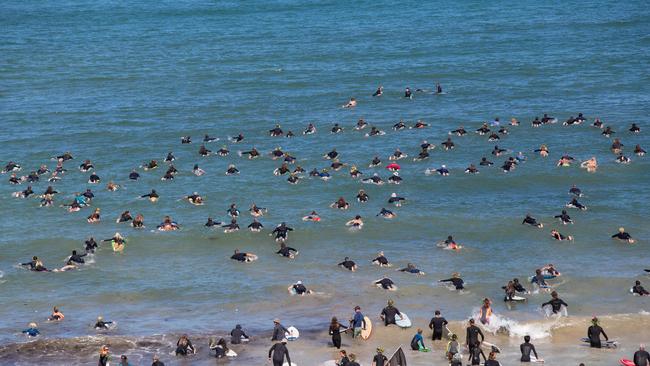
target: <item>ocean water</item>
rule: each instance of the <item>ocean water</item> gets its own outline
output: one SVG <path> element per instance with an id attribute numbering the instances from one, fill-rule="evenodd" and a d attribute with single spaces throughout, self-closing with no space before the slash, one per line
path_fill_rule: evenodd
<path id="1" fill-rule="evenodd" d="M 521 323 L 540 319 L 539 305 L 548 298 L 543 293 L 511 308 L 502 305 L 500 287 L 513 277 L 524 279 L 545 263 L 553 262 L 563 274 L 557 288 L 573 315 L 624 314 L 650 311 L 649 303 L 627 292 L 650 264 L 648 260 L 648 158 L 632 155 L 634 145 L 649 146 L 647 117 L 650 111 L 650 9 L 645 2 L 522 2 L 512 5 L 465 0 L 451 4 L 372 2 L 210 2 L 10 1 L 0 3 L 0 161 L 19 161 L 24 175 L 44 164 L 54 168 L 52 157 L 69 150 L 75 157 L 57 188 L 56 205 L 71 201 L 73 194 L 90 186 L 98 195 L 91 205 L 102 209 L 102 223 L 86 224 L 90 209 L 71 214 L 59 207 L 39 208 L 37 199 L 15 199 L 10 194 L 26 187 L 9 185 L 5 173 L 0 190 L 0 343 L 25 342 L 19 333 L 30 320 L 43 322 L 55 304 L 67 315 L 65 324 L 41 326 L 44 338 L 67 338 L 91 334 L 96 315 L 119 322 L 113 335 L 126 336 L 228 330 L 238 322 L 253 330 L 268 330 L 274 316 L 305 329 L 325 328 L 331 315 L 346 318 L 357 304 L 376 314 L 389 297 L 414 318 L 425 318 L 438 308 L 450 319 L 467 319 L 485 296 L 495 300 L 495 312 Z M 271 173 L 280 163 L 265 157 L 251 161 L 236 155 L 254 146 L 264 154 L 278 146 L 294 155 L 306 171 L 330 165 L 321 156 L 336 147 L 344 163 L 357 165 L 366 177 L 376 172 L 386 179 L 389 174 L 383 167 L 367 168 L 375 154 L 385 161 L 397 147 L 411 156 L 401 162 L 402 185 L 368 186 L 350 178 L 345 167 L 328 182 L 308 178 L 294 186 Z M 507 175 L 497 168 L 506 158 L 488 155 L 495 144 L 476 134 L 453 138 L 458 147 L 452 151 L 434 150 L 426 162 L 412 162 L 423 139 L 439 145 L 458 124 L 471 131 L 496 117 L 521 120 L 497 145 L 528 156 L 528 161 Z M 85 237 L 108 238 L 118 230 L 129 239 L 124 254 L 115 254 L 105 245 L 83 269 L 64 273 L 31 273 L 16 266 L 37 254 L 48 267 L 60 267 L 72 249 L 82 249 Z M 245 210 L 254 202 L 270 211 L 261 219 L 266 231 L 226 234 L 202 226 L 209 215 L 223 222 L 229 203 L 239 204 L 244 228 L 252 219 Z M 174 181 L 161 182 L 164 167 L 144 173 L 138 182 L 127 181 L 129 171 L 152 159 L 162 160 L 172 150 L 179 174 Z M 572 183 L 584 189 L 587 212 L 568 211 L 576 223 L 564 228 L 551 218 L 563 209 Z M 293 262 L 276 256 L 277 244 L 266 234 L 283 220 L 295 228 L 287 243 L 301 252 Z M 616 131 L 633 163 L 625 166 L 614 163 L 610 140 L 589 125 L 597 116 Z M 372 266 L 369 262 L 380 249 L 399 269 L 411 261 L 428 274 L 419 278 Z M 548 125 L 534 130 L 529 121 L 546 112 L 562 121 L 581 112 L 590 120 L 581 126 Z M 596 155 L 601 165 L 592 175 L 577 167 L 557 168 L 554 162 L 565 152 L 580 160 Z M 393 221 L 375 217 L 393 191 L 408 199 Z M 224 144 L 233 152 L 227 157 L 200 157 L 197 153 L 203 133 L 222 139 L 206 146 L 215 151 Z M 113 221 L 124 210 L 144 214 L 147 229 L 139 231 Z M 436 283 L 458 271 L 467 282 L 468 292 L 461 296 Z M 304 298 L 287 297 L 286 286 L 298 280 L 324 295 Z M 77 167 L 85 158 L 93 161 L 103 183 L 89 186 Z M 367 138 L 352 129 L 359 117 L 387 132 L 382 136 Z M 451 234 L 466 247 L 459 254 L 437 249 L 435 243 Z M 259 254 L 259 261 L 244 266 L 228 259 L 235 248 Z M 463 175 L 463 168 L 485 156 L 496 163 L 475 176 Z M 424 130 L 391 131 L 391 126 L 402 118 L 410 126 L 419 118 L 432 125 Z M 151 232 L 166 214 L 183 226 L 180 232 Z M 622 225 L 638 240 L 636 245 L 624 245 L 609 238 Z M 402 98 L 404 87 L 432 90 L 439 81 L 447 94 L 415 93 L 412 100 Z M 388 274 L 400 289 L 386 294 L 370 282 Z M 367 221 L 361 232 L 349 232 L 343 224 L 358 213 Z M 296 138 L 271 138 L 267 131 L 277 123 L 296 134 Z M 178 199 L 195 191 L 205 196 L 206 204 L 198 208 Z M 541 230 L 519 225 L 528 211 L 547 225 Z M 425 176 L 423 170 L 445 164 L 452 170 L 450 177 Z M 553 241 L 548 234 L 551 227 L 576 237 L 572 243 Z M 335 267 L 347 255 L 361 266 L 355 274 Z M 328 205 L 342 195 L 353 204 L 349 211 L 331 210 Z M 154 188 L 163 196 L 156 205 L 136 198 Z M 314 209 L 324 218 L 318 225 L 299 220 Z M 532 153 L 541 144 L 548 144 L 552 155 L 544 159 Z M 359 189 L 366 189 L 371 201 L 361 205 L 353 199 Z M 354 110 L 339 108 L 352 96 L 360 102 Z M 104 185 L 111 179 L 123 186 L 116 192 L 107 192 Z M 241 170 L 240 176 L 223 175 L 231 162 Z M 315 135 L 300 134 L 310 121 L 318 127 Z M 633 121 L 642 127 L 639 136 L 626 132 Z M 191 174 L 194 163 L 208 172 L 199 178 Z M 340 135 L 328 133 L 334 122 L 346 128 Z M 226 140 L 240 132 L 246 137 L 239 145 Z M 385 86 L 382 98 L 370 97 L 379 84 Z M 192 135 L 194 144 L 180 145 L 180 136 Z M 47 188 L 47 181 L 33 184 L 38 195 Z"/>

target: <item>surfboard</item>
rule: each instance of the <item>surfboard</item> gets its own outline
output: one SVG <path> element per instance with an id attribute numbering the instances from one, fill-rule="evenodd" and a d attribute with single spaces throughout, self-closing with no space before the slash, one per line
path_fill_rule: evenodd
<path id="1" fill-rule="evenodd" d="M 617 348 L 619 344 L 619 342 L 615 340 L 611 340 L 607 341 L 601 341 L 601 346 L 604 348 Z M 590 343 L 589 338 L 585 337 L 580 339 L 582 340 L 581 341 L 585 343 Z"/>
<path id="2" fill-rule="evenodd" d="M 518 302 L 525 301 L 528 299 L 526 298 L 521 296 L 515 295 L 514 297 L 513 295 L 511 299 L 506 298 L 505 301 L 514 301 Z"/>
<path id="3" fill-rule="evenodd" d="M 452 339 L 451 338 L 453 334 L 449 329 L 448 326 L 445 325 L 443 328 L 442 334 L 443 338 L 450 339 Z"/>
<path id="4" fill-rule="evenodd" d="M 290 364 L 286 362 L 285 363 L 284 361 L 283 366 L 298 366 L 297 364 L 292 362 L 291 364 Z"/>
<path id="5" fill-rule="evenodd" d="M 529 362 L 536 363 L 543 363 L 546 362 L 542 359 L 539 359 L 534 356 L 535 355 L 530 355 L 530 359 L 531 361 Z"/>
<path id="6" fill-rule="evenodd" d="M 366 325 L 366 328 L 361 330 L 361 337 L 364 341 L 365 340 L 369 339 L 372 333 L 373 325 L 371 319 L 366 316 L 364 316 L 364 320 Z"/>
<path id="7" fill-rule="evenodd" d="M 562 305 L 559 311 L 560 312 L 554 313 L 551 304 L 547 305 L 542 308 L 547 318 L 553 315 L 560 316 L 568 316 L 568 311 L 566 307 L 567 306 Z"/>
<path id="8" fill-rule="evenodd" d="M 401 328 L 408 328 L 412 326 L 411 320 L 409 319 L 408 315 L 403 312 L 401 312 L 401 318 L 398 314 L 396 317 L 396 325 L 397 325 Z M 399 321 L 398 319 L 397 321 L 397 317 L 400 317 Z"/>
<path id="9" fill-rule="evenodd" d="M 626 359 L 620 359 L 619 361 L 620 365 L 625 366 L 635 366 L 634 362 L 632 360 Z"/>
<path id="10" fill-rule="evenodd" d="M 500 348 L 496 346 L 496 345 L 486 341 L 482 341 L 484 342 L 481 342 L 481 347 L 485 350 L 489 352 L 493 351 L 493 350 L 497 353 L 501 353 L 501 352 Z"/>
<path id="11" fill-rule="evenodd" d="M 287 340 L 292 341 L 294 341 L 298 339 L 300 335 L 298 329 L 292 326 L 291 326 L 287 328 L 287 332 L 285 332 L 285 336 Z"/>
<path id="12" fill-rule="evenodd" d="M 229 357 L 237 357 L 238 354 L 234 351 L 230 349 L 226 352 L 226 356 Z"/>

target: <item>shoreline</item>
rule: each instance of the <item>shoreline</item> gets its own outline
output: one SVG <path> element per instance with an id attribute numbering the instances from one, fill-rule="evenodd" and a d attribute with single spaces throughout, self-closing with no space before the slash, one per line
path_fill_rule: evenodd
<path id="1" fill-rule="evenodd" d="M 40 338 L 23 343 L 13 343 L 0 347 L 0 359 L 1 363 L 21 365 L 47 362 L 51 365 L 78 363 L 93 363 L 97 360 L 99 348 L 105 344 L 110 346 L 113 362 L 118 363 L 120 354 L 127 354 L 132 365 L 149 364 L 152 356 L 157 353 L 166 365 L 187 364 L 209 365 L 217 362 L 207 346 L 210 338 L 226 335 L 229 331 L 210 334 L 187 334 L 197 349 L 196 355 L 181 357 L 174 356 L 175 342 L 182 333 L 155 335 L 140 337 L 104 335 L 69 338 Z M 630 358 L 644 340 L 650 339 L 650 313 L 644 312 L 636 314 L 623 314 L 599 317 L 609 338 L 619 340 L 620 346 L 616 349 L 591 349 L 578 340 L 585 336 L 590 317 L 572 317 L 562 318 L 550 330 L 550 337 L 532 339 L 541 358 L 545 359 L 547 365 L 564 365 L 583 362 L 588 365 L 613 365 L 621 358 Z M 416 318 L 412 328 L 403 329 L 393 326 L 385 327 L 377 320 L 373 320 L 373 333 L 368 341 L 356 340 L 344 334 L 342 348 L 355 354 L 362 365 L 368 365 L 376 347 L 381 346 L 386 350 L 385 355 L 390 356 L 401 344 L 410 365 L 448 365 L 443 355 L 447 340 L 434 342 L 430 340 L 431 333 L 422 319 Z M 335 357 L 339 352 L 332 346 L 326 330 L 318 329 L 305 329 L 298 340 L 287 343 L 293 362 L 299 365 L 319 365 Z M 239 356 L 226 362 L 235 365 L 266 365 L 271 331 L 257 333 L 251 332 L 251 342 L 230 346 Z M 502 351 L 496 358 L 505 365 L 518 363 L 518 344 L 522 342 L 523 335 L 511 336 L 487 333 L 483 327 L 487 341 L 498 345 Z M 409 350 L 410 340 L 417 330 L 418 326 L 424 329 L 425 344 L 433 349 L 427 353 Z M 465 342 L 464 321 L 450 321 L 449 328 L 454 333 L 459 334 L 459 344 Z M 521 323 L 532 330 L 550 320 Z"/>

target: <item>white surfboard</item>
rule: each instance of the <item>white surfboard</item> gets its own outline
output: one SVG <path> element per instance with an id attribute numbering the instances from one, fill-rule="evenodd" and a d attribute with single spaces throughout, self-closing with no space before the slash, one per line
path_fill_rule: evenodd
<path id="1" fill-rule="evenodd" d="M 285 332 L 285 336 L 287 340 L 292 341 L 294 341 L 298 339 L 300 335 L 298 329 L 292 326 L 291 326 L 287 328 L 287 332 Z"/>
<path id="2" fill-rule="evenodd" d="M 400 315 L 396 315 L 396 325 L 397 325 L 401 328 L 408 328 L 412 326 L 411 320 L 409 319 L 408 315 L 403 312 L 401 312 L 401 318 Z"/>

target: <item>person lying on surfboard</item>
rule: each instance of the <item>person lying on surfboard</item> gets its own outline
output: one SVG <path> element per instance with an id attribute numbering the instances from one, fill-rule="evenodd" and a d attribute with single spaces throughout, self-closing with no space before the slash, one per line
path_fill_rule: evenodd
<path id="1" fill-rule="evenodd" d="M 617 234 L 612 235 L 612 238 L 614 238 L 631 244 L 635 242 L 635 241 L 631 236 L 629 233 L 627 233 L 623 227 L 620 227 Z"/>

